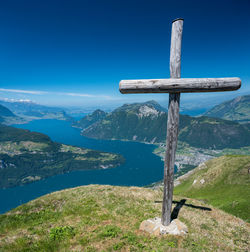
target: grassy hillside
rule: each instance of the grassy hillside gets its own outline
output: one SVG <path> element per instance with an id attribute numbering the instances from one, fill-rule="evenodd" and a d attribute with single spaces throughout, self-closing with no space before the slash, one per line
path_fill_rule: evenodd
<path id="1" fill-rule="evenodd" d="M 128 187 L 120 187 L 92 185 L 74 188 L 53 193 L 34 200 L 0 216 L 0 251 L 33 251 L 140 251 L 241 251 L 248 251 L 249 225 L 238 218 L 211 207 L 211 211 L 202 210 L 199 206 L 209 207 L 208 205 L 196 200 L 188 199 L 179 212 L 178 218 L 188 226 L 189 232 L 186 236 L 172 237 L 174 236 L 159 237 L 151 236 L 139 230 L 140 223 L 146 219 L 161 215 L 161 204 L 154 202 L 162 199 L 162 192 L 144 188 Z M 183 197 L 175 197 L 174 200 L 180 201 Z"/>
<path id="2" fill-rule="evenodd" d="M 180 185 L 175 188 L 175 194 L 202 200 L 205 202 L 250 222 L 250 206 L 249 202 L 250 196 L 250 156 L 228 155 L 207 161 L 204 165 L 197 167 L 190 176 L 182 180 Z"/>
<path id="3" fill-rule="evenodd" d="M 222 119 L 237 121 L 241 123 L 249 123 L 250 121 L 250 95 L 245 95 L 247 96 L 241 96 L 229 101 L 227 101 L 216 106 L 204 114 L 207 116 L 212 117 L 224 118 Z"/>

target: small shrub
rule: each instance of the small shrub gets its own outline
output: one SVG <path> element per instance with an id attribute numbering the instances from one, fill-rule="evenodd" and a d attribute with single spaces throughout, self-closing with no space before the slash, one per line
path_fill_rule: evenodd
<path id="1" fill-rule="evenodd" d="M 112 238 L 116 237 L 121 233 L 121 229 L 119 227 L 112 225 L 107 225 L 109 226 L 105 226 L 102 231 L 99 235 L 99 237 L 103 238 L 104 237 L 112 237 Z"/>
<path id="2" fill-rule="evenodd" d="M 113 250 L 116 250 L 114 251 L 119 250 L 124 246 L 124 242 L 120 242 L 113 245 Z"/>
<path id="3" fill-rule="evenodd" d="M 126 239 L 128 243 L 132 245 L 136 245 L 138 241 L 138 237 L 134 234 L 131 232 L 129 232 L 125 234 L 122 238 L 122 239 Z"/>
<path id="4" fill-rule="evenodd" d="M 175 242 L 171 241 L 166 243 L 168 244 L 167 245 L 172 248 L 175 248 L 176 246 Z"/>
<path id="5" fill-rule="evenodd" d="M 85 246 L 89 243 L 89 239 L 86 237 L 82 237 L 84 238 L 80 239 L 80 244 L 84 246 Z"/>
<path id="6" fill-rule="evenodd" d="M 95 247 L 91 246 L 89 246 L 83 251 L 90 252 L 96 252 L 97 251 Z"/>
<path id="7" fill-rule="evenodd" d="M 73 227 L 69 226 L 65 226 L 61 227 L 56 227 L 51 229 L 50 231 L 50 235 L 49 235 L 52 240 L 64 240 L 70 238 L 71 238 L 75 235 L 75 231 Z"/>

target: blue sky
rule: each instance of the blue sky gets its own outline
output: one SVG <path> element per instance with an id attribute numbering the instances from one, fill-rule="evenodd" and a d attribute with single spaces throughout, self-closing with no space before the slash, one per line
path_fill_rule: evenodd
<path id="1" fill-rule="evenodd" d="M 28 99 L 43 104 L 69 106 L 97 106 L 120 105 L 125 102 L 133 102 L 154 99 L 167 104 L 168 96 L 164 94 L 158 95 L 123 95 L 119 93 L 118 84 L 121 79 L 164 78 L 169 78 L 169 60 L 171 25 L 172 20 L 179 17 L 184 18 L 184 25 L 182 49 L 182 67 L 181 74 L 182 78 L 195 77 L 240 77 L 242 81 L 242 88 L 237 92 L 201 94 L 187 94 L 182 96 L 182 104 L 202 104 L 222 101 L 236 96 L 250 93 L 250 0 L 245 0 L 173 1 L 163 0 L 119 0 L 114 1 L 108 0 L 48 0 L 21 0 L 1 1 L 0 10 L 0 27 L 1 31 L 0 48 L 0 99 Z"/>

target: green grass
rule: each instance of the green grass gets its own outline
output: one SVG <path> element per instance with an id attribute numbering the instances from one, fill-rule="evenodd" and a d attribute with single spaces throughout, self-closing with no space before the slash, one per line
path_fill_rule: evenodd
<path id="1" fill-rule="evenodd" d="M 139 230 L 140 223 L 146 219 L 161 215 L 161 205 L 154 202 L 162 198 L 162 191 L 133 187 L 93 186 L 84 186 L 52 193 L 27 203 L 0 216 L 0 251 L 81 251 L 167 251 L 171 249 L 193 251 L 228 251 L 247 250 L 247 243 L 249 228 L 246 223 L 239 219 L 214 208 L 210 211 L 204 211 L 200 209 L 194 209 L 184 205 L 180 211 L 178 218 L 188 226 L 189 232 L 186 236 L 172 236 L 168 235 L 163 237 L 152 236 Z M 208 206 L 207 204 L 194 200 L 188 199 L 186 203 L 198 206 Z M 182 197 L 175 196 L 174 200 L 181 201 Z"/>
<path id="2" fill-rule="evenodd" d="M 61 241 L 62 240 L 68 239 L 74 237 L 75 233 L 74 228 L 70 226 L 64 226 L 60 227 L 55 227 L 50 230 L 50 234 L 49 235 L 50 239 L 55 240 L 53 241 L 57 240 Z"/>
<path id="3" fill-rule="evenodd" d="M 219 154 L 220 155 L 250 155 L 250 146 L 246 146 L 248 147 L 244 147 L 237 149 L 233 149 L 227 148 L 222 150 Z"/>
<path id="4" fill-rule="evenodd" d="M 178 186 L 175 188 L 174 193 L 177 195 L 181 195 L 192 198 L 200 199 L 227 212 L 239 217 L 249 222 L 250 220 L 250 206 L 249 202 L 250 194 L 250 175 L 248 170 L 250 167 L 250 156 L 232 155 L 229 155 L 207 161 L 204 169 L 198 169 L 189 177 Z M 199 183 L 204 178 L 204 184 Z M 194 183 L 195 179 L 197 183 Z"/>

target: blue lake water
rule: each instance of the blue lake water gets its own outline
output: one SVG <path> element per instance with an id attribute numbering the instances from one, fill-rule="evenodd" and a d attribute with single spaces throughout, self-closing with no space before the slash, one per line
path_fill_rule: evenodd
<path id="1" fill-rule="evenodd" d="M 0 189 L 0 213 L 3 213 L 21 204 L 48 193 L 67 188 L 90 184 L 104 184 L 130 186 L 144 186 L 160 180 L 163 178 L 163 163 L 160 158 L 152 153 L 155 147 L 154 145 L 132 142 L 101 140 L 90 139 L 80 135 L 80 130 L 76 128 L 71 127 L 70 122 L 55 120 L 37 120 L 26 124 L 13 126 L 47 134 L 54 141 L 66 144 L 95 149 L 96 150 L 112 152 L 121 154 L 125 157 L 126 161 L 124 164 L 115 168 L 103 170 L 85 171 L 76 171 L 60 175 L 53 176 L 43 180 L 32 183 L 27 185 L 4 189 Z"/>

